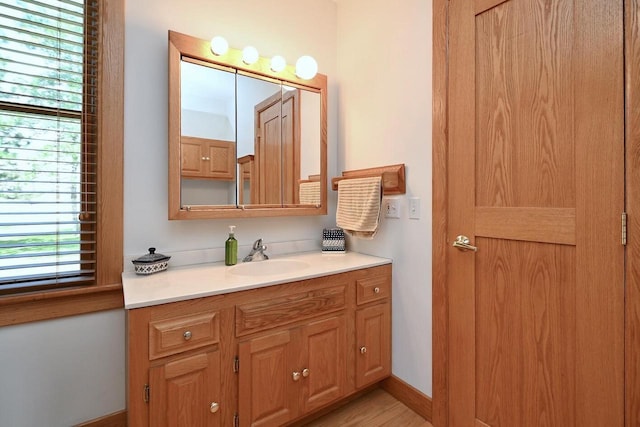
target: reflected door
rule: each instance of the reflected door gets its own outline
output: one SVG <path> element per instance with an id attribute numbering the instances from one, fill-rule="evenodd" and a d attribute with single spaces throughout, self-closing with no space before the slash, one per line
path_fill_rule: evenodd
<path id="1" fill-rule="evenodd" d="M 281 95 L 277 95 L 256 106 L 256 119 L 255 158 L 257 171 L 256 176 L 258 192 L 258 204 L 281 204 L 282 178 L 281 170 L 282 160 L 281 127 Z"/>
<path id="2" fill-rule="evenodd" d="M 255 107 L 256 124 L 255 141 L 255 157 L 256 171 L 257 203 L 264 204 L 299 204 L 300 151 L 299 97 L 296 91 L 285 91 L 284 96 L 279 93 L 264 100 Z"/>
<path id="3" fill-rule="evenodd" d="M 480 0 L 449 2 L 450 156 L 448 233 L 450 244 L 460 234 L 468 235 L 477 252 L 448 248 L 449 343 L 449 425 L 462 427 L 591 426 L 624 426 L 624 250 L 620 240 L 621 215 L 624 210 L 624 145 L 623 2 L 590 0 Z"/>

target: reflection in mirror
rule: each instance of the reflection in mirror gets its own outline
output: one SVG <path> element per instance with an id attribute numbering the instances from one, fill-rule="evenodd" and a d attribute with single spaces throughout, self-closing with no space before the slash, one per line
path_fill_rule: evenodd
<path id="1" fill-rule="evenodd" d="M 247 65 L 241 61 L 241 51 L 234 49 L 219 57 L 211 53 L 209 41 L 169 31 L 169 219 L 191 219 L 326 214 L 327 179 L 326 164 L 326 76 L 319 74 L 307 81 L 297 77 L 294 68 L 288 64 L 281 72 L 271 71 L 268 58 L 260 58 L 255 64 Z"/>
<path id="2" fill-rule="evenodd" d="M 248 177 L 249 194 L 244 194 L 239 198 L 247 204 L 262 204 L 281 205 L 281 110 L 282 89 L 280 84 L 239 74 L 237 80 L 238 159 L 248 156 L 253 156 L 252 172 Z"/>
<path id="3" fill-rule="evenodd" d="M 181 205 L 236 205 L 235 159 L 236 148 L 235 93 L 235 73 L 221 70 L 189 62 L 181 61 L 181 70 L 181 200 Z"/>
<path id="4" fill-rule="evenodd" d="M 321 166 L 321 134 L 320 123 L 316 118 L 321 115 L 321 99 L 319 93 L 304 90 L 300 90 L 300 134 L 301 144 L 305 149 L 301 150 L 300 171 L 299 198 L 297 203 L 305 205 L 319 205 L 321 201 L 320 176 Z"/>

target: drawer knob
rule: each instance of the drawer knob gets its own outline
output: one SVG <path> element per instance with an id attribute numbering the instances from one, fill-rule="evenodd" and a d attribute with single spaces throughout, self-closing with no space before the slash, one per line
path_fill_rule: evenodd
<path id="1" fill-rule="evenodd" d="M 360 352 L 361 354 L 365 354 L 367 352 L 367 348 L 365 346 L 361 346 L 363 347 L 360 347 Z"/>
<path id="2" fill-rule="evenodd" d="M 191 339 L 192 338 L 192 334 L 191 331 L 185 331 L 183 335 L 184 339 L 185 340 L 187 341 Z"/>
<path id="3" fill-rule="evenodd" d="M 305 379 L 306 378 L 310 375 L 310 370 L 308 368 L 305 368 L 304 370 L 303 368 L 302 375 Z"/>
<path id="4" fill-rule="evenodd" d="M 292 377 L 293 381 L 297 381 L 299 380 L 301 376 L 300 372 L 296 371 L 295 370 L 292 374 Z"/>
<path id="5" fill-rule="evenodd" d="M 215 402 L 212 402 L 210 405 L 210 412 L 212 413 L 216 413 L 219 409 L 219 403 Z"/>
<path id="6" fill-rule="evenodd" d="M 373 291 L 374 291 L 375 294 L 379 294 L 380 293 L 380 289 L 379 287 L 375 287 Z"/>

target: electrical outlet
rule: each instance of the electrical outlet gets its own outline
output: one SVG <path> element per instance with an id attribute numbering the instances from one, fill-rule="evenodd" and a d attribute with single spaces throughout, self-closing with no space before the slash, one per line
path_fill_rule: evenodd
<path id="1" fill-rule="evenodd" d="M 383 203 L 383 207 L 385 218 L 400 218 L 400 208 L 399 199 L 395 198 L 386 198 Z"/>
<path id="2" fill-rule="evenodd" d="M 412 219 L 419 219 L 420 217 L 420 198 L 416 197 L 413 197 L 409 199 L 409 218 Z"/>

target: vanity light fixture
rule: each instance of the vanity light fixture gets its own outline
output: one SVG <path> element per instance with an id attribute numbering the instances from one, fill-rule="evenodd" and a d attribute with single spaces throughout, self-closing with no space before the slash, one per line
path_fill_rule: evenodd
<path id="1" fill-rule="evenodd" d="M 316 61 L 312 56 L 304 55 L 297 60 L 296 65 L 295 73 L 299 78 L 307 80 L 311 79 L 317 74 L 318 70 L 318 65 Z"/>
<path id="2" fill-rule="evenodd" d="M 314 78 L 318 71 L 318 65 L 315 59 L 308 55 L 304 55 L 297 60 L 295 68 L 295 75 L 301 79 L 310 80 Z M 225 38 L 220 36 L 216 36 L 211 39 L 210 48 L 214 55 L 219 56 L 225 55 L 229 49 L 229 45 Z M 260 57 L 256 48 L 252 46 L 247 46 L 242 51 L 242 60 L 246 65 L 251 65 L 259 61 Z M 287 68 L 287 64 L 285 58 L 279 55 L 274 55 L 270 61 L 270 68 L 273 72 L 278 73 L 282 72 Z"/>
<path id="3" fill-rule="evenodd" d="M 220 36 L 216 36 L 212 38 L 211 43 L 211 50 L 215 55 L 220 56 L 226 54 L 229 48 L 229 45 L 225 38 Z"/>
<path id="4" fill-rule="evenodd" d="M 277 55 L 271 58 L 270 66 L 271 70 L 275 72 L 279 72 L 283 71 L 286 67 L 286 62 L 285 58 L 279 55 Z"/>
<path id="5" fill-rule="evenodd" d="M 243 62 L 248 65 L 250 65 L 258 61 L 259 57 L 259 54 L 256 48 L 252 46 L 248 46 L 243 49 L 242 58 Z"/>

